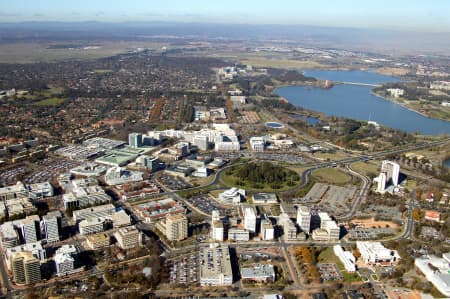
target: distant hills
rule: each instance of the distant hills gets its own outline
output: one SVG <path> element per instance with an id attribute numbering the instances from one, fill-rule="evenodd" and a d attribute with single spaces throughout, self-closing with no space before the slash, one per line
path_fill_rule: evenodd
<path id="1" fill-rule="evenodd" d="M 294 41 L 306 46 L 331 47 L 335 48 L 374 51 L 380 52 L 406 54 L 440 54 L 447 55 L 450 48 L 450 33 L 400 31 L 390 30 L 323 27 L 300 25 L 261 25 L 194 23 L 135 22 L 112 23 L 100 22 L 26 22 L 22 23 L 0 23 L 0 43 L 31 41 L 105 40 L 143 40 L 160 36 L 170 36 L 176 38 L 208 39 L 277 40 L 287 40 Z"/>

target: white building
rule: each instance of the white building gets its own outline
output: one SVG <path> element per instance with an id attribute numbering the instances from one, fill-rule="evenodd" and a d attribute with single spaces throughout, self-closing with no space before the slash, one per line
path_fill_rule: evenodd
<path id="1" fill-rule="evenodd" d="M 249 141 L 250 142 L 250 146 L 253 152 L 263 152 L 266 146 L 266 144 L 269 140 L 270 139 L 266 136 L 260 136 L 256 137 L 251 137 Z"/>
<path id="2" fill-rule="evenodd" d="M 249 241 L 250 237 L 249 231 L 247 230 L 234 227 L 233 227 L 228 230 L 228 240 L 233 241 Z"/>
<path id="3" fill-rule="evenodd" d="M 415 259 L 415 265 L 425 276 L 428 281 L 432 283 L 439 292 L 446 297 L 450 297 L 450 252 L 443 254 L 442 259 L 435 256 L 423 256 L 420 258 Z"/>
<path id="4" fill-rule="evenodd" d="M 15 253 L 22 252 L 28 252 L 32 253 L 34 257 L 36 257 L 39 261 L 44 262 L 47 258 L 46 251 L 43 247 L 40 241 L 35 243 L 32 243 L 24 244 L 10 248 L 5 248 L 4 252 L 5 254 L 5 260 L 8 261 L 11 256 Z"/>
<path id="5" fill-rule="evenodd" d="M 78 207 L 83 207 L 89 205 L 109 202 L 112 200 L 110 196 L 106 194 L 105 190 L 97 185 L 92 186 L 88 186 L 84 187 L 80 186 L 75 186 L 71 188 L 70 192 L 63 194 L 63 199 L 65 209 L 71 208 Z"/>
<path id="6" fill-rule="evenodd" d="M 274 228 L 270 220 L 269 219 L 265 219 L 261 221 L 261 239 L 267 241 L 269 241 L 274 239 Z"/>
<path id="7" fill-rule="evenodd" d="M 54 195 L 54 190 L 52 185 L 48 182 L 44 182 L 42 183 L 38 183 L 26 185 L 26 187 L 29 193 L 29 197 L 32 199 L 41 199 L 45 197 L 50 197 Z"/>
<path id="8" fill-rule="evenodd" d="M 73 219 L 75 222 L 79 222 L 85 219 L 89 218 L 93 218 L 100 217 L 105 218 L 110 217 L 115 213 L 116 209 L 113 204 L 108 204 L 104 205 L 101 205 L 74 211 L 73 214 Z"/>
<path id="9" fill-rule="evenodd" d="M 20 240 L 19 236 L 16 230 L 15 230 L 13 222 L 4 222 L 0 227 L 1 245 L 3 249 L 10 248 L 14 247 L 18 245 Z"/>
<path id="10" fill-rule="evenodd" d="M 211 236 L 212 240 L 222 242 L 224 239 L 224 226 L 222 221 L 220 217 L 220 213 L 217 209 L 212 212 Z"/>
<path id="11" fill-rule="evenodd" d="M 275 280 L 275 273 L 274 266 L 270 264 L 256 264 L 252 266 L 254 267 L 245 267 L 241 269 L 241 279 L 245 281 L 250 281 L 259 283 L 266 282 L 274 282 Z"/>
<path id="12" fill-rule="evenodd" d="M 227 245 L 210 244 L 210 247 L 204 247 L 200 249 L 199 257 L 200 271 L 200 286 L 228 286 L 232 285 L 233 281 L 233 276 L 231 264 L 230 259 L 229 249 Z"/>
<path id="13" fill-rule="evenodd" d="M 245 194 L 246 194 L 244 189 L 239 189 L 234 187 L 230 189 L 223 192 L 218 195 L 218 200 L 224 203 L 231 204 L 238 204 L 240 203 L 242 198 L 245 198 Z"/>
<path id="14" fill-rule="evenodd" d="M 142 243 L 142 239 L 140 231 L 134 226 L 129 226 L 127 227 L 123 227 L 118 230 L 114 235 L 118 243 L 119 247 L 125 250 L 134 248 L 138 246 Z"/>
<path id="15" fill-rule="evenodd" d="M 388 181 L 390 180 L 394 186 L 398 186 L 399 182 L 400 166 L 396 163 L 391 161 L 385 160 L 383 162 L 382 160 L 381 172 L 387 173 L 386 174 L 386 180 Z"/>
<path id="16" fill-rule="evenodd" d="M 320 228 L 328 233 L 328 241 L 338 241 L 340 236 L 340 229 L 336 222 L 330 218 L 330 217 L 327 213 L 323 212 L 319 212 L 318 215 L 320 219 Z M 314 234 L 313 237 L 314 239 Z"/>
<path id="17" fill-rule="evenodd" d="M 141 172 L 126 170 L 120 167 L 115 167 L 108 169 L 108 170 L 105 175 L 105 182 L 109 185 L 118 185 L 127 183 L 138 182 L 143 180 L 143 173 Z"/>
<path id="18" fill-rule="evenodd" d="M 31 215 L 33 216 L 28 216 L 24 219 L 20 220 L 20 224 L 19 225 L 22 236 L 25 243 L 36 243 L 38 239 L 38 232 L 37 230 L 38 224 L 40 220 L 38 215 Z"/>
<path id="19" fill-rule="evenodd" d="M 241 207 L 242 209 L 244 221 L 244 228 L 249 231 L 253 233 L 257 232 L 256 231 L 256 220 L 257 214 L 256 209 L 252 206 L 248 205 L 244 205 Z"/>
<path id="20" fill-rule="evenodd" d="M 392 97 L 396 98 L 400 97 L 404 95 L 404 91 L 403 89 L 395 88 L 391 88 L 387 89 L 387 90 Z"/>
<path id="21" fill-rule="evenodd" d="M 41 222 L 41 226 L 43 229 L 47 243 L 53 243 L 58 242 L 60 241 L 59 220 L 62 214 L 58 211 L 54 211 L 48 213 L 44 216 L 42 221 Z"/>
<path id="22" fill-rule="evenodd" d="M 199 149 L 204 151 L 208 150 L 209 146 L 209 139 L 207 135 L 195 135 L 193 139 L 193 145 L 197 146 L 198 148 Z"/>
<path id="23" fill-rule="evenodd" d="M 296 220 L 298 225 L 302 231 L 308 234 L 310 233 L 311 223 L 311 213 L 309 208 L 305 206 L 298 206 L 297 209 L 297 218 Z"/>
<path id="24" fill-rule="evenodd" d="M 362 260 L 368 265 L 372 265 L 389 266 L 397 262 L 400 258 L 397 251 L 388 249 L 379 242 L 357 241 L 356 245 L 361 255 Z"/>
<path id="25" fill-rule="evenodd" d="M 283 239 L 286 241 L 293 241 L 297 240 L 297 229 L 293 221 L 289 218 L 288 214 L 284 213 L 281 213 L 278 219 L 278 223 L 283 229 Z"/>
<path id="26" fill-rule="evenodd" d="M 215 151 L 221 152 L 222 151 L 239 151 L 240 149 L 240 143 L 237 136 L 233 136 L 221 135 L 222 136 L 217 136 L 215 139 Z"/>
<path id="27" fill-rule="evenodd" d="M 345 251 L 343 249 L 340 245 L 335 245 L 333 248 L 335 254 L 341 261 L 346 271 L 351 273 L 356 271 L 356 259 L 352 253 L 353 252 Z"/>
<path id="28" fill-rule="evenodd" d="M 242 104 L 240 105 L 245 104 L 246 104 L 246 97 L 241 95 L 232 95 L 231 94 L 230 99 L 233 103 L 233 104 L 237 105 Z"/>
<path id="29" fill-rule="evenodd" d="M 60 253 L 62 254 L 55 254 L 53 258 L 54 262 L 55 262 L 56 270 L 57 275 L 60 276 L 70 273 L 74 270 L 74 262 L 75 262 L 74 258 L 70 255 L 65 253 Z"/>
<path id="30" fill-rule="evenodd" d="M 88 235 L 96 233 L 101 232 L 104 230 L 104 218 L 87 218 L 83 220 L 78 224 L 80 234 L 83 235 Z"/>

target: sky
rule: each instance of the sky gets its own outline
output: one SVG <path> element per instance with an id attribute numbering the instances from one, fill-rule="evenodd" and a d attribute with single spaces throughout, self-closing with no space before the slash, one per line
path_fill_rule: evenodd
<path id="1" fill-rule="evenodd" d="M 68 21 L 73 22 L 90 21 L 113 22 L 148 21 L 223 23 L 238 24 L 290 24 L 341 27 L 364 28 L 372 28 L 419 31 L 450 32 L 450 1 L 444 0 L 295 0 L 161 0 L 0 0 L 0 22 L 47 21 Z"/>

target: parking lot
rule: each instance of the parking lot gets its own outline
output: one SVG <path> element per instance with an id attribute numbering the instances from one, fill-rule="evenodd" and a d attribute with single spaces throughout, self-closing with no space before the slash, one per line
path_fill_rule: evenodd
<path id="1" fill-rule="evenodd" d="M 19 180 L 27 173 L 28 169 L 24 166 L 19 166 L 17 167 L 11 168 L 1 171 L 0 172 L 0 185 L 4 187 L 5 186 L 13 185 L 14 184 Z"/>
<path id="2" fill-rule="evenodd" d="M 322 282 L 337 281 L 339 281 L 343 279 L 343 277 L 335 263 L 321 263 L 323 264 L 318 264 L 318 268 L 321 279 Z"/>
<path id="3" fill-rule="evenodd" d="M 192 185 L 183 179 L 179 177 L 169 175 L 165 174 L 161 174 L 158 179 L 161 184 L 162 184 L 166 187 L 172 190 L 181 190 L 186 189 L 192 187 Z"/>
<path id="4" fill-rule="evenodd" d="M 55 177 L 64 172 L 66 172 L 75 167 L 79 165 L 79 163 L 75 161 L 69 160 L 63 160 L 59 159 L 57 160 L 50 158 L 46 158 L 35 163 L 37 169 L 25 177 L 24 182 L 25 184 L 38 183 L 47 181 L 54 177 Z"/>
<path id="5" fill-rule="evenodd" d="M 213 198 L 208 195 L 199 195 L 186 199 L 189 203 L 197 208 L 203 212 L 210 215 L 212 214 L 212 211 L 217 210 L 219 211 L 221 215 L 227 215 L 229 214 L 229 210 L 223 207 L 218 205 Z"/>
<path id="6" fill-rule="evenodd" d="M 171 284 L 187 284 L 196 283 L 198 280 L 199 269 L 198 264 L 198 256 L 195 252 L 184 257 L 169 261 L 168 265 L 170 269 L 170 276 L 169 280 Z"/>

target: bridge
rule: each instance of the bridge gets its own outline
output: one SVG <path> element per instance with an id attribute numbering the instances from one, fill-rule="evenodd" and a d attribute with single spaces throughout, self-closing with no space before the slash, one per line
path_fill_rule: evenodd
<path id="1" fill-rule="evenodd" d="M 353 85 L 365 86 L 376 87 L 380 87 L 383 85 L 379 84 L 362 83 L 356 82 L 334 82 L 334 84 L 338 84 Z"/>

